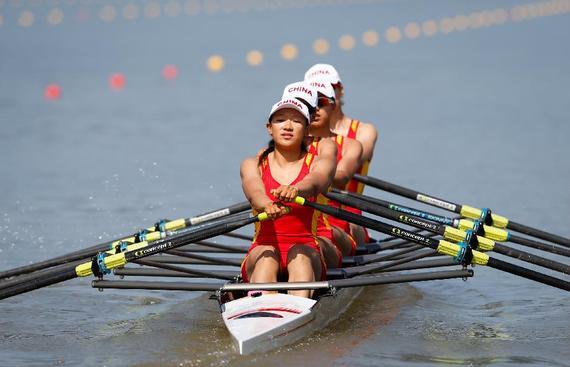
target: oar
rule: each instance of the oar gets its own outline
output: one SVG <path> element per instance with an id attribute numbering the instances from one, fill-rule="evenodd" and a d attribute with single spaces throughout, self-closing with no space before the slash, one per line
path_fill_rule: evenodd
<path id="1" fill-rule="evenodd" d="M 460 229 L 464 231 L 473 230 L 479 235 L 497 241 L 503 242 L 507 241 L 559 255 L 570 257 L 570 249 L 565 248 L 554 244 L 548 244 L 517 236 L 508 230 L 485 225 L 476 225 L 474 221 L 467 219 L 451 218 L 404 206 L 376 198 L 351 192 L 333 189 L 332 192 L 363 200 L 392 210 L 422 218 L 434 222 Z"/>
<path id="2" fill-rule="evenodd" d="M 147 242 L 143 242 L 127 246 L 126 251 L 112 255 L 104 253 L 100 253 L 91 261 L 86 262 L 76 266 L 67 266 L 57 271 L 46 275 L 39 279 L 34 279 L 28 282 L 22 284 L 18 284 L 12 287 L 0 290 L 0 299 L 2 299 L 61 282 L 79 277 L 84 277 L 93 275 L 100 277 L 108 273 L 113 269 L 123 266 L 127 263 L 176 248 L 192 242 L 203 240 L 229 232 L 255 222 L 267 219 L 267 215 L 264 212 L 255 216 L 252 215 L 244 219 L 240 218 L 228 222 L 207 224 L 198 230 L 188 230 L 187 232 L 156 241 L 150 244 Z"/>
<path id="3" fill-rule="evenodd" d="M 47 260 L 24 266 L 0 272 L 0 280 L 10 277 L 28 273 L 67 263 L 74 261 L 88 258 L 101 251 L 109 250 L 126 243 L 130 244 L 146 240 L 150 242 L 162 238 L 166 231 L 173 231 L 185 228 L 190 227 L 229 215 L 242 212 L 251 208 L 250 203 L 246 201 L 190 218 L 167 221 L 160 221 L 152 227 L 147 228 L 131 236 L 115 240 L 92 246 L 88 248 L 63 255 Z"/>
<path id="4" fill-rule="evenodd" d="M 450 226 L 439 225 L 416 216 L 405 214 L 401 214 L 396 211 L 370 203 L 369 202 L 358 198 L 332 192 L 326 194 L 326 196 L 341 203 L 382 217 L 418 228 L 422 228 L 441 235 L 445 239 L 457 242 L 466 241 L 474 249 L 480 249 L 483 251 L 494 251 L 498 253 L 564 273 L 570 275 L 570 266 L 553 260 L 548 259 L 526 252 L 514 249 L 484 237 L 473 235 L 473 232 L 466 232 Z"/>
<path id="5" fill-rule="evenodd" d="M 570 239 L 514 222 L 505 217 L 493 213 L 487 208 L 481 209 L 466 205 L 462 205 L 454 203 L 425 194 L 369 176 L 354 175 L 355 179 L 368 185 L 382 190 L 437 207 L 460 214 L 463 217 L 474 219 L 482 219 L 483 223 L 500 228 L 506 228 L 535 237 L 565 246 L 570 248 Z"/>
<path id="6" fill-rule="evenodd" d="M 217 270 L 213 271 L 202 269 L 197 269 L 188 267 L 184 267 L 185 271 L 165 270 L 146 267 L 139 268 L 126 267 L 113 270 L 114 275 L 122 277 L 128 276 L 145 277 L 166 277 L 189 278 L 211 278 L 226 279 L 226 277 L 235 277 L 239 274 L 239 270 Z M 445 257 L 436 259 L 414 261 L 399 265 L 392 266 L 387 269 L 382 269 L 378 272 L 394 271 L 413 270 L 454 266 L 459 265 L 451 258 Z M 351 267 L 327 269 L 327 279 L 335 279 L 351 277 L 363 269 L 368 269 L 376 265 L 376 264 Z"/>
<path id="7" fill-rule="evenodd" d="M 176 272 L 183 273 L 194 276 L 200 276 L 206 278 L 213 278 L 231 280 L 235 278 L 236 274 L 227 275 L 220 273 L 212 272 L 203 270 L 191 269 L 184 267 L 167 264 L 159 263 L 153 261 L 143 260 L 137 260 L 132 261 L 137 264 L 151 267 L 163 269 Z"/>
<path id="8" fill-rule="evenodd" d="M 568 291 L 570 291 L 570 283 L 560 279 L 553 277 L 513 264 L 491 257 L 484 253 L 472 249 L 465 243 L 456 244 L 443 240 L 437 240 L 413 233 L 402 228 L 389 225 L 385 223 L 340 209 L 331 207 L 306 200 L 301 197 L 297 197 L 294 201 L 300 205 L 305 205 L 341 219 L 358 225 L 362 225 L 380 232 L 406 239 L 433 249 L 442 254 L 453 256 L 461 263 L 467 265 L 471 264 L 484 265 L 545 284 Z"/>
<path id="9" fill-rule="evenodd" d="M 342 279 L 312 282 L 287 282 L 265 283 L 232 283 L 210 282 L 206 283 L 186 282 L 160 282 L 95 280 L 91 283 L 93 288 L 106 289 L 104 288 L 125 289 L 165 290 L 188 291 L 219 291 L 223 292 L 234 291 L 265 290 L 274 291 L 297 290 L 336 289 L 352 287 L 370 286 L 386 284 L 404 283 L 418 281 L 426 281 L 459 278 L 465 278 L 474 276 L 472 270 L 459 270 L 439 271 L 408 274 L 394 274 L 386 275 L 364 276 L 347 279 Z"/>
<path id="10" fill-rule="evenodd" d="M 0 281 L 0 290 L 11 287 L 18 284 L 22 284 L 28 282 L 48 276 L 53 272 L 56 273 L 62 269 L 66 269 L 67 265 L 76 266 L 87 259 L 84 258 L 74 261 L 58 265 L 54 267 L 42 269 L 32 273 L 23 275 L 6 280 Z M 167 232 L 167 237 L 176 234 L 183 234 L 189 231 L 195 231 L 207 226 L 214 224 L 218 224 L 234 221 L 239 218 L 242 219 L 249 215 L 246 213 L 237 213 L 224 218 L 215 219 L 211 221 L 196 225 L 174 232 Z M 120 246 L 117 246 L 111 250 L 104 251 L 105 253 L 110 255 L 125 251 L 125 249 L 129 246 L 125 244 Z M 97 254 L 96 252 L 91 258 Z M 131 246 L 135 245 L 136 244 L 131 244 Z"/>

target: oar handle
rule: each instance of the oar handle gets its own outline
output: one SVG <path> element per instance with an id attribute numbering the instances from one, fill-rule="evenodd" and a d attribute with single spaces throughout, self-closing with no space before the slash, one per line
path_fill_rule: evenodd
<path id="1" fill-rule="evenodd" d="M 242 212 L 251 209 L 251 205 L 248 200 L 243 202 L 228 206 L 228 207 L 214 211 L 202 214 L 186 219 L 186 225 L 191 226 L 195 225 L 233 214 Z"/>

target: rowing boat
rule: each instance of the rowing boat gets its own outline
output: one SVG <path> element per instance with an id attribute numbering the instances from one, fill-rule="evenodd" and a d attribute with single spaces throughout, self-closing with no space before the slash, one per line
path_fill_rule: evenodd
<path id="1" fill-rule="evenodd" d="M 362 287 L 336 289 L 332 288 L 320 294 L 314 299 L 279 293 L 272 293 L 255 296 L 248 296 L 224 302 L 224 297 L 219 297 L 220 307 L 223 320 L 239 353 L 243 355 L 265 351 L 291 344 L 324 327 L 336 319 L 350 306 L 352 302 L 362 291 Z"/>

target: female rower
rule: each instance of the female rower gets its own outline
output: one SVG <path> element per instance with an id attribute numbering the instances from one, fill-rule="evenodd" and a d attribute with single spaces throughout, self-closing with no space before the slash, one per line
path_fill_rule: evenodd
<path id="1" fill-rule="evenodd" d="M 344 252 L 347 254 L 351 252 L 351 242 L 347 235 L 339 231 L 335 234 L 332 228 L 323 214 L 319 212 L 319 217 L 317 223 L 317 239 L 327 268 L 336 268 L 342 266 L 343 252 L 339 243 L 343 243 L 349 250 Z M 310 113 L 311 121 L 314 119 L 318 106 L 318 93 L 317 89 L 303 81 L 288 84 L 284 89 L 282 98 L 294 98 L 306 105 Z M 329 138 L 317 143 L 313 141 L 313 137 L 309 137 L 306 141 L 310 153 L 317 155 L 324 159 L 329 156 L 333 163 L 336 167 L 337 161 L 337 146 L 335 142 Z M 328 199 L 321 194 L 317 195 L 317 201 L 323 204 L 327 203 Z"/>
<path id="2" fill-rule="evenodd" d="M 261 155 L 244 160 L 241 166 L 241 174 L 243 191 L 256 212 L 264 211 L 274 220 L 261 222 L 256 225 L 254 240 L 242 265 L 242 275 L 245 281 L 256 283 L 276 282 L 280 277 L 292 282 L 323 280 L 326 275 L 326 268 L 323 262 L 316 236 L 316 222 L 318 215 L 313 209 L 293 203 L 295 196 L 302 196 L 311 200 L 329 187 L 334 175 L 334 158 L 323 156 L 316 156 L 308 152 L 304 140 L 307 134 L 310 118 L 308 108 L 296 99 L 288 98 L 280 101 L 272 107 L 266 127 L 272 139 L 268 147 Z M 312 293 L 308 290 L 289 291 L 293 295 L 310 297 Z"/>
<path id="3" fill-rule="evenodd" d="M 305 72 L 305 81 L 321 80 L 330 83 L 334 90 L 336 103 L 330 115 L 330 122 L 331 130 L 337 134 L 360 142 L 363 150 L 360 164 L 355 173 L 362 175 L 367 175 L 369 165 L 373 155 L 378 133 L 373 124 L 360 122 L 345 115 L 342 106 L 343 106 L 344 88 L 338 72 L 332 65 L 326 64 L 315 64 Z M 350 223 L 350 231 L 352 235 L 359 244 L 365 244 L 371 241 L 365 228 Z M 365 186 L 352 178 L 344 188 L 348 191 L 362 193 Z M 363 214 L 360 210 L 350 207 L 343 207 L 344 209 L 358 214 Z"/>
<path id="4" fill-rule="evenodd" d="M 309 129 L 309 135 L 313 137 L 313 141 L 312 146 L 316 148 L 325 141 L 334 141 L 337 147 L 336 170 L 333 182 L 334 187 L 344 189 L 358 168 L 362 153 L 362 146 L 358 141 L 351 139 L 346 139 L 342 136 L 334 134 L 331 130 L 331 115 L 335 109 L 336 103 L 334 91 L 330 83 L 316 78 L 307 82 L 317 90 L 317 106 L 315 115 Z M 326 222 L 331 226 L 334 242 L 338 247 L 344 256 L 354 255 L 356 248 L 356 242 L 350 234 L 350 223 L 331 216 L 324 216 Z M 340 208 L 339 204 L 333 201 L 328 201 L 328 205 Z"/>

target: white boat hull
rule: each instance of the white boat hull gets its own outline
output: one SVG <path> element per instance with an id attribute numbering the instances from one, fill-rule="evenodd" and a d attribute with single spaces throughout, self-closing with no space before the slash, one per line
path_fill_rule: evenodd
<path id="1" fill-rule="evenodd" d="M 318 301 L 311 299 L 285 294 L 267 294 L 256 297 L 246 297 L 225 303 L 221 305 L 223 320 L 240 354 L 247 354 L 266 351 L 296 342 L 315 331 L 323 328 L 332 321 L 336 319 L 348 308 L 355 297 L 361 292 L 362 288 L 348 288 L 340 290 L 333 295 L 320 297 Z"/>

